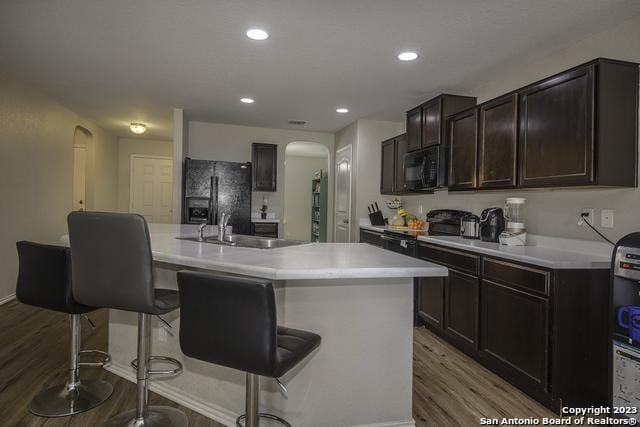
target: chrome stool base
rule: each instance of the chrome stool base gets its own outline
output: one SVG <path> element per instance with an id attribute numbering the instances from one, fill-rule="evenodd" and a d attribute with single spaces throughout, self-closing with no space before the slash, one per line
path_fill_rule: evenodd
<path id="1" fill-rule="evenodd" d="M 280 423 L 284 426 L 287 427 L 293 427 L 287 421 L 282 418 L 272 414 L 264 413 L 260 413 L 259 412 L 258 417 L 262 419 L 267 419 L 279 422 Z M 239 427 L 245 427 L 244 421 L 246 421 L 246 414 L 242 414 L 244 415 L 239 416 L 236 421 L 236 426 Z"/>
<path id="2" fill-rule="evenodd" d="M 91 409 L 99 405 L 108 399 L 111 395 L 113 391 L 112 385 L 106 381 L 96 380 L 86 380 L 79 383 L 75 388 L 70 389 L 65 385 L 58 385 L 45 390 L 36 395 L 30 403 L 29 410 L 34 415 L 45 417 L 62 417 L 77 414 Z"/>
<path id="3" fill-rule="evenodd" d="M 136 418 L 136 408 L 120 414 L 110 419 L 103 424 L 103 427 L 140 427 L 144 426 L 155 427 L 188 427 L 188 421 L 187 417 L 181 410 L 166 406 L 148 406 L 146 409 L 146 415 L 141 418 Z"/>

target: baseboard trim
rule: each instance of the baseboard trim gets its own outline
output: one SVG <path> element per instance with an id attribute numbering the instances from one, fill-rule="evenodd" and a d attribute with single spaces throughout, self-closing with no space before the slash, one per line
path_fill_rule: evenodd
<path id="1" fill-rule="evenodd" d="M 1 306 L 15 299 L 16 297 L 15 293 L 14 293 L 2 298 L 0 298 L 0 306 Z"/>
<path id="2" fill-rule="evenodd" d="M 237 415 L 215 405 L 210 402 L 206 402 L 188 395 L 183 391 L 162 382 L 151 382 L 149 389 L 154 392 L 166 398 L 228 427 L 235 427 Z M 136 377 L 132 368 L 128 365 L 124 366 L 116 362 L 112 362 L 104 368 L 112 373 L 130 381 L 136 383 Z"/>
<path id="3" fill-rule="evenodd" d="M 215 405 L 210 402 L 206 402 L 189 395 L 183 391 L 162 382 L 150 382 L 150 390 L 170 400 L 224 425 L 230 427 L 235 427 L 237 415 Z M 104 368 L 112 373 L 132 382 L 135 383 L 136 379 L 134 372 L 129 365 L 123 365 L 116 362 L 112 362 Z M 407 421 L 363 424 L 351 427 L 415 427 L 415 421 L 412 419 Z"/>

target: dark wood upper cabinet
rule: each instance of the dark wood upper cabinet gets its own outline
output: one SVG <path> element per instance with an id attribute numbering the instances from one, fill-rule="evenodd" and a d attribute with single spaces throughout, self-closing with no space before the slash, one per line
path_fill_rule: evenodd
<path id="1" fill-rule="evenodd" d="M 449 190 L 464 189 L 472 189 L 476 187 L 477 155 L 477 109 L 476 108 L 451 116 L 447 121 L 447 141 L 450 155 L 449 164 Z"/>
<path id="2" fill-rule="evenodd" d="M 594 185 L 635 187 L 637 183 L 638 64 L 602 59 L 598 59 L 531 85 L 519 91 L 519 184 L 523 187 L 550 187 Z"/>
<path id="3" fill-rule="evenodd" d="M 395 138 L 381 142 L 381 179 L 380 192 L 383 194 L 392 194 L 394 191 L 395 167 L 395 157 L 396 151 Z"/>
<path id="4" fill-rule="evenodd" d="M 253 185 L 253 190 L 258 191 L 275 192 L 277 187 L 277 144 L 253 143 L 252 148 Z"/>
<path id="5" fill-rule="evenodd" d="M 514 187 L 517 183 L 517 174 L 516 169 L 518 128 L 517 117 L 517 94 L 510 94 L 479 106 L 478 159 L 478 177 L 477 188 L 505 188 Z"/>
<path id="6" fill-rule="evenodd" d="M 407 134 L 403 134 L 395 138 L 396 150 L 395 172 L 394 187 L 394 192 L 399 194 L 400 193 L 406 192 L 404 173 L 404 157 L 407 152 Z"/>
<path id="7" fill-rule="evenodd" d="M 441 122 L 442 100 L 440 96 L 423 105 L 422 110 L 422 148 L 434 145 L 440 144 L 441 140 Z"/>
<path id="8" fill-rule="evenodd" d="M 594 97 L 594 64 L 547 80 L 532 86 L 520 92 L 520 144 L 521 152 L 520 173 L 522 186 L 576 185 L 586 185 L 595 183 L 594 168 L 594 135 L 593 130 L 594 113 L 593 109 Z"/>
<path id="9" fill-rule="evenodd" d="M 382 142 L 381 145 L 381 179 L 380 190 L 381 194 L 401 194 L 405 192 L 404 175 L 404 156 L 407 151 L 407 135 L 403 134 Z"/>
<path id="10" fill-rule="evenodd" d="M 406 124 L 407 146 L 408 151 L 412 151 L 419 150 L 422 146 L 422 108 L 419 106 L 407 112 L 406 119 Z"/>
<path id="11" fill-rule="evenodd" d="M 441 144 L 445 138 L 444 133 L 444 122 L 447 117 L 454 114 L 476 105 L 476 98 L 472 97 L 442 94 L 407 112 L 407 122 L 406 126 L 407 134 L 407 151 L 409 152 L 435 145 Z"/>

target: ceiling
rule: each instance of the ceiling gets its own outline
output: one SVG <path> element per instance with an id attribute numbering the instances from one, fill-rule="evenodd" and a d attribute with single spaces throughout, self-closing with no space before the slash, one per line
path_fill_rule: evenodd
<path id="1" fill-rule="evenodd" d="M 0 19 L 0 70 L 44 91 L 49 96 L 118 135 L 131 136 L 126 126 L 133 120 L 148 123 L 148 136 L 172 138 L 172 108 L 183 108 L 190 120 L 334 132 L 360 117 L 401 120 L 404 110 L 440 92 L 465 94 L 507 64 L 524 63 L 640 13 L 640 0 L 283 0 L 109 0 L 2 0 Z M 268 30 L 271 38 L 262 42 L 251 41 L 243 33 L 252 26 Z M 416 50 L 421 58 L 407 64 L 394 58 L 402 50 Z M 307 120 L 306 126 L 289 126 L 288 120 Z M 337 106 L 349 106 L 349 114 L 335 113 Z M 255 104 L 239 103 L 241 97 L 255 98 Z"/>

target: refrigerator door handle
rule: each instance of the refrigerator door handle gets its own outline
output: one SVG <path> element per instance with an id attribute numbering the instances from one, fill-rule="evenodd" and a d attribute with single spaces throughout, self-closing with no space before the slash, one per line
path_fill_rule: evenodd
<path id="1" fill-rule="evenodd" d="M 210 210 L 212 217 L 210 224 L 214 225 L 218 225 L 218 209 L 219 187 L 219 178 L 216 176 L 211 176 L 211 208 Z"/>

